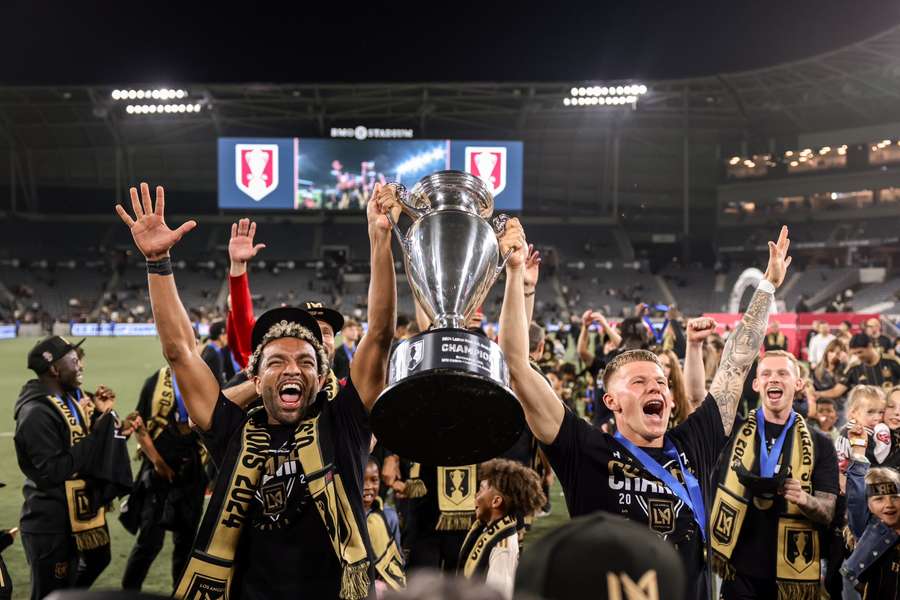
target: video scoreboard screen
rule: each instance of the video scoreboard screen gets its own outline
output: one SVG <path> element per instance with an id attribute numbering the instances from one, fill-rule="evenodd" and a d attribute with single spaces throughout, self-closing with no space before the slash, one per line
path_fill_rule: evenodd
<path id="1" fill-rule="evenodd" d="M 496 210 L 518 211 L 522 209 L 523 143 L 516 141 L 467 140 L 344 140 L 309 138 L 218 138 L 218 208 L 247 211 L 266 210 L 364 210 L 366 201 L 376 183 L 400 182 L 410 188 L 422 177 L 439 170 L 451 169 L 469 172 L 481 178 L 493 192 Z"/>

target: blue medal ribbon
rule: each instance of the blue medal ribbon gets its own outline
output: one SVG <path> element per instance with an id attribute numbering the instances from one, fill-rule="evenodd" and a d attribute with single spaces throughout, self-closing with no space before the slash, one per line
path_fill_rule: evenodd
<path id="1" fill-rule="evenodd" d="M 188 422 L 189 419 L 187 410 L 181 393 L 176 380 L 174 372 L 171 372 L 173 391 L 176 402 L 176 407 L 177 413 L 176 418 L 176 422 Z"/>
<path id="2" fill-rule="evenodd" d="M 65 394 L 64 397 L 59 395 L 55 396 L 61 401 L 64 401 L 67 405 L 69 410 L 72 415 L 79 423 L 83 428 L 85 425 L 82 416 L 76 404 L 68 394 Z M 80 400 L 82 393 L 80 389 L 75 389 L 75 401 Z"/>
<path id="3" fill-rule="evenodd" d="M 789 418 L 782 431 L 776 440 L 770 451 L 767 447 L 765 429 L 765 420 L 762 408 L 758 409 L 756 415 L 757 427 L 757 431 L 760 441 L 760 476 L 764 478 L 770 478 L 774 477 L 777 464 L 782 452 L 784 443 L 788 432 L 791 428 L 795 420 L 796 412 L 792 411 Z"/>
<path id="4" fill-rule="evenodd" d="M 664 438 L 663 454 L 668 458 L 676 460 L 685 482 L 684 486 L 672 474 L 649 455 L 645 451 L 628 440 L 619 431 L 618 430 L 614 435 L 615 439 L 626 448 L 629 453 L 643 466 L 646 471 L 661 481 L 681 500 L 691 509 L 694 519 L 700 530 L 702 537 L 706 541 L 706 516 L 703 495 L 700 485 L 696 477 L 685 468 L 680 455 L 677 449 L 668 437 Z"/>

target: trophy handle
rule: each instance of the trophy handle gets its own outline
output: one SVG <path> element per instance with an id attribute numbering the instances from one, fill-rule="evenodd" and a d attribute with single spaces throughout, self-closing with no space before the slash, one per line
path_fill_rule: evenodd
<path id="1" fill-rule="evenodd" d="M 504 232 L 509 219 L 508 215 L 501 213 L 494 217 L 490 222 L 497 236 L 501 236 Z M 489 288 L 493 286 L 497 279 L 504 270 L 507 263 L 514 249 L 510 248 L 503 257 L 500 263 L 496 268 L 494 274 L 493 279 Z"/>
<path id="2" fill-rule="evenodd" d="M 400 202 L 402 212 L 404 213 L 412 219 L 415 220 L 425 215 L 427 211 L 421 208 L 420 208 L 410 201 L 411 194 L 403 184 L 397 182 L 393 182 L 386 185 L 394 189 L 396 197 Z"/>

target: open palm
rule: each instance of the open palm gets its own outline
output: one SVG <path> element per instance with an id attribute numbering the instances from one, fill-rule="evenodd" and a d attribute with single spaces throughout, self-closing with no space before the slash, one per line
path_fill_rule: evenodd
<path id="1" fill-rule="evenodd" d="M 162 186 L 156 186 L 156 204 L 155 209 L 150 197 L 149 186 L 145 183 L 140 183 L 140 198 L 136 188 L 132 187 L 130 191 L 131 201 L 135 216 L 133 220 L 125 208 L 120 205 L 116 205 L 116 211 L 124 223 L 129 227 L 136 246 L 147 260 L 157 260 L 166 256 L 171 248 L 188 232 L 196 226 L 196 222 L 192 220 L 186 222 L 174 230 L 170 229 L 165 222 L 164 216 L 165 200 L 164 190 Z"/>
<path id="2" fill-rule="evenodd" d="M 256 231 L 256 223 L 244 218 L 233 224 L 228 248 L 230 259 L 235 262 L 247 262 L 257 254 L 262 249 L 267 246 L 264 244 L 254 244 L 254 238 Z"/>

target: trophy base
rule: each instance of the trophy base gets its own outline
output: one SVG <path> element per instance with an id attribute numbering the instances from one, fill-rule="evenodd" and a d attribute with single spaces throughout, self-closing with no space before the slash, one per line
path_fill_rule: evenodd
<path id="1" fill-rule="evenodd" d="M 524 415 L 516 397 L 507 385 L 508 374 L 499 348 L 484 337 L 464 330 L 446 329 L 426 332 L 399 344 L 392 355 L 390 383 L 375 403 L 370 416 L 373 433 L 386 448 L 404 458 L 435 466 L 455 466 L 473 464 L 499 456 L 515 444 L 525 427 Z"/>

